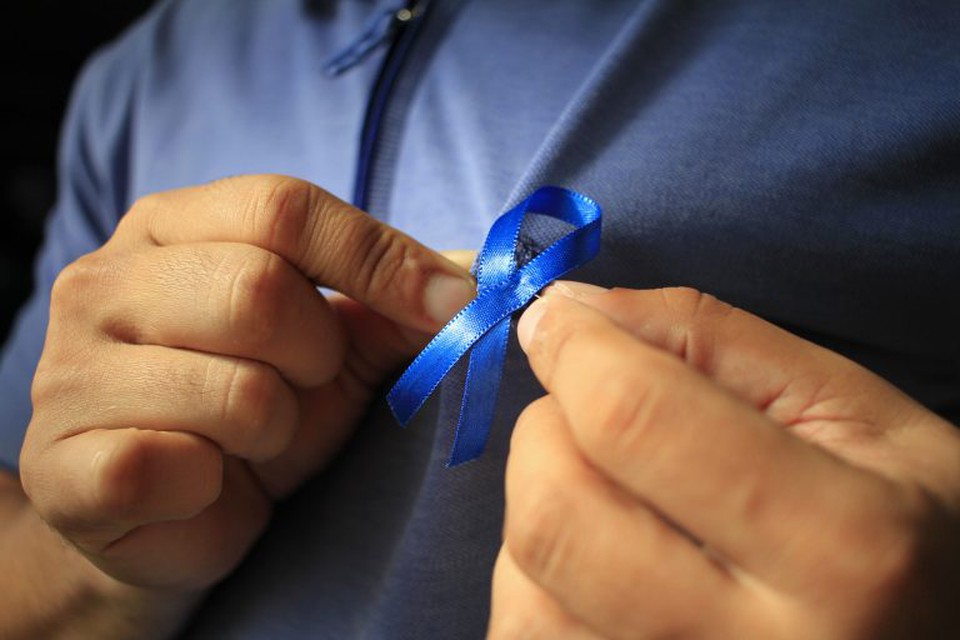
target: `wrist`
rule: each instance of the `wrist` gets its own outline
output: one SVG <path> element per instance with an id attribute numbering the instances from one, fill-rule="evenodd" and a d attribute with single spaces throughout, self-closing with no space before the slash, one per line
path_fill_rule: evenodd
<path id="1" fill-rule="evenodd" d="M 103 572 L 69 543 L 60 540 L 67 573 L 75 579 L 73 612 L 63 618 L 71 621 L 60 629 L 55 637 L 62 640 L 88 638 L 94 629 L 100 638 L 133 638 L 149 640 L 174 637 L 184 624 L 207 591 L 184 591 L 141 587 L 124 583 Z"/>

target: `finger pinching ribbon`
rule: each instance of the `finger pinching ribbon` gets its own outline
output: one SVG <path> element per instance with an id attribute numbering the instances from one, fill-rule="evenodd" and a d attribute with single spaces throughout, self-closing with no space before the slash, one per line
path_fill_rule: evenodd
<path id="1" fill-rule="evenodd" d="M 601 208 L 594 200 L 582 194 L 558 187 L 546 186 L 538 189 L 522 202 L 502 215 L 494 222 L 476 262 L 478 296 L 450 320 L 408 367 L 388 394 L 388 402 L 400 425 L 406 426 L 454 365 L 467 351 L 471 351 L 458 424 L 448 466 L 455 466 L 481 456 L 489 435 L 508 342 L 511 315 L 529 302 L 537 292 L 557 278 L 589 261 L 599 252 L 601 231 Z M 515 255 L 522 222 L 528 213 L 550 216 L 572 225 L 574 229 L 548 246 L 523 265 L 517 265 Z"/>

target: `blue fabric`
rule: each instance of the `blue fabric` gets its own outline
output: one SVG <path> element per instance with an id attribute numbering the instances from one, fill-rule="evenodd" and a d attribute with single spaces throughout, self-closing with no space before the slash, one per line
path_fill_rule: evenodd
<path id="1" fill-rule="evenodd" d="M 697 286 L 864 363 L 943 415 L 960 422 L 960 183 L 960 8 L 953 3 L 852 0 L 846 2 L 646 1 L 436 1 L 401 71 L 380 135 L 369 200 L 372 213 L 437 248 L 478 248 L 495 216 L 541 184 L 557 184 L 589 194 L 605 206 L 600 256 L 572 277 L 610 286 Z M 322 74 L 323 63 L 350 43 L 374 13 L 392 3 L 289 0 L 170 0 L 93 60 L 78 82 L 62 139 L 60 192 L 37 271 L 38 292 L 25 309 L 0 363 L 0 460 L 13 467 L 30 413 L 29 381 L 43 341 L 50 284 L 61 267 L 105 241 L 130 203 L 142 194 L 244 172 L 278 171 L 313 180 L 345 198 L 351 193 L 364 108 L 383 50 L 335 80 Z M 458 365 L 406 431 L 397 429 L 384 402 L 375 406 L 341 458 L 279 507 L 269 530 L 237 572 L 213 592 L 184 635 L 189 638 L 482 638 L 488 610 L 490 572 L 502 531 L 503 467 L 513 421 L 539 390 L 512 335 L 503 372 L 504 385 L 484 457 L 470 464 L 446 470 L 465 371 Z M 533 221 L 521 230 L 521 244 L 534 251 L 553 239 L 554 228 Z"/>

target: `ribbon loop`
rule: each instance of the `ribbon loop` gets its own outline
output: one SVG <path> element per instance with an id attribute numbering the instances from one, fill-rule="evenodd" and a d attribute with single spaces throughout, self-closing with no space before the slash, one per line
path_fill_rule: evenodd
<path id="1" fill-rule="evenodd" d="M 459 419 L 449 466 L 454 466 L 474 459 L 482 454 L 492 422 L 508 340 L 511 315 L 529 302 L 538 291 L 567 272 L 584 264 L 595 256 L 600 247 L 601 209 L 597 203 L 585 195 L 558 187 L 546 186 L 539 189 L 495 221 L 476 262 L 478 296 L 457 314 L 433 339 L 409 366 L 388 394 L 388 402 L 400 425 L 406 426 L 454 365 L 472 347 Z M 575 228 L 522 265 L 516 264 L 515 253 L 523 219 L 529 212 L 552 217 L 571 225 Z"/>

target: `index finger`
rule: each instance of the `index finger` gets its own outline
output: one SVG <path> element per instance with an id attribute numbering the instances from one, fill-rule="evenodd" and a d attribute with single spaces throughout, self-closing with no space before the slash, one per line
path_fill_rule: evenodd
<path id="1" fill-rule="evenodd" d="M 425 331 L 435 331 L 476 295 L 472 277 L 460 267 L 401 232 L 378 221 L 309 182 L 283 176 L 240 176 L 197 186 L 147 196 L 136 203 L 117 229 L 116 243 L 144 241 L 159 245 L 207 242 L 237 242 L 253 245 L 279 255 L 318 285 L 335 289 L 361 302 L 400 324 Z"/>
<path id="2" fill-rule="evenodd" d="M 849 539 L 853 532 L 870 531 L 889 514 L 893 485 L 848 465 L 782 430 L 776 423 L 675 356 L 639 341 L 604 315 L 565 296 L 547 296 L 535 303 L 522 321 L 521 340 L 538 379 L 557 400 L 584 455 L 616 483 L 655 507 L 658 511 L 727 560 L 781 588 L 799 590 L 810 583 L 813 572 L 845 571 L 856 565 L 868 566 L 877 561 L 876 547 L 891 541 L 878 539 L 846 551 L 839 561 L 832 545 L 816 542 Z"/>
<path id="3" fill-rule="evenodd" d="M 919 404 L 889 383 L 852 360 L 795 335 L 759 317 L 688 287 L 646 290 L 606 289 L 582 283 L 557 281 L 544 295 L 564 294 L 594 308 L 641 341 L 672 354 L 803 439 L 820 445 L 856 466 L 872 470 L 895 480 L 918 481 L 951 502 L 955 500 L 951 487 L 960 486 L 960 467 L 956 464 L 960 438 L 955 427 L 943 420 L 928 420 Z"/>

